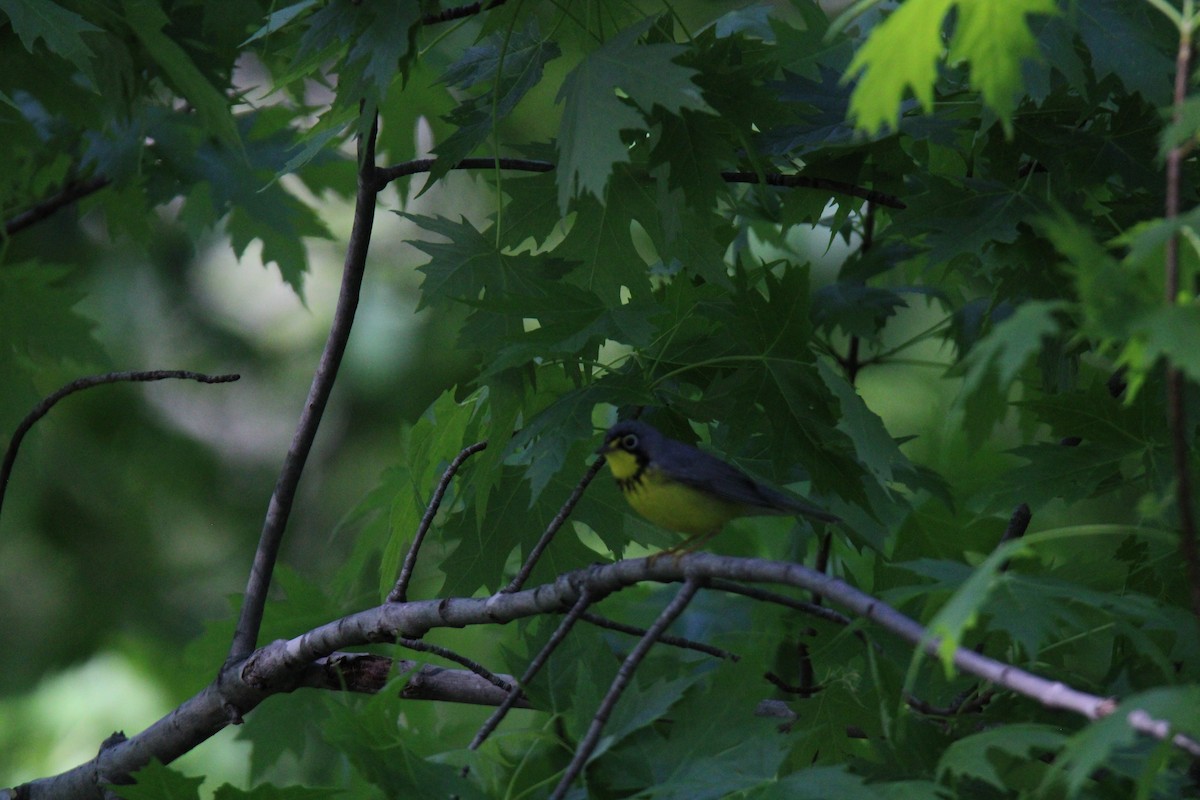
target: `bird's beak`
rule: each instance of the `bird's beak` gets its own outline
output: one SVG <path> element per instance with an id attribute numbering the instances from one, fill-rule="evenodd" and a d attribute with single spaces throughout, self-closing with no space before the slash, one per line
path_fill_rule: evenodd
<path id="1" fill-rule="evenodd" d="M 598 455 L 604 455 L 609 452 L 613 449 L 613 440 L 607 440 L 602 443 L 602 445 L 594 452 Z"/>

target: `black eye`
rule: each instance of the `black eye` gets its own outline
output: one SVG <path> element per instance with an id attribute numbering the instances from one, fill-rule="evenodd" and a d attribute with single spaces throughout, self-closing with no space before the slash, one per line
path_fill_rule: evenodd
<path id="1" fill-rule="evenodd" d="M 637 435 L 633 434 L 626 434 L 621 439 L 621 447 L 626 450 L 631 451 L 636 449 L 639 443 L 639 439 Z"/>

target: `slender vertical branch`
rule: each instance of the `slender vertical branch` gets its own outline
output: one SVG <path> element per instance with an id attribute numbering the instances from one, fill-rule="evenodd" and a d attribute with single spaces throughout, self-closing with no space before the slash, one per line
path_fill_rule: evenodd
<path id="1" fill-rule="evenodd" d="M 476 734 L 469 746 L 472 751 L 478 749 L 504 718 L 509 710 L 523 697 L 522 691 L 534 678 L 553 652 L 564 639 L 579 618 L 594 601 L 594 594 L 584 587 L 574 605 L 561 621 L 547 642 L 532 660 L 516 684 L 510 691 L 505 700 L 484 723 Z"/>
<path id="2" fill-rule="evenodd" d="M 631 680 L 634 673 L 651 648 L 665 630 L 683 612 L 703 583 L 701 579 L 689 578 L 684 585 L 651 626 L 623 662 L 608 691 L 599 705 L 587 732 L 577 748 L 571 761 L 551 796 L 551 800 L 562 800 L 573 782 L 580 774 L 598 744 L 605 724 L 621 695 Z"/>
<path id="3" fill-rule="evenodd" d="M 230 649 L 230 660 L 243 657 L 253 651 L 256 645 L 271 577 L 298 486 L 344 354 L 356 313 L 372 231 L 378 191 L 381 185 L 376 173 L 374 145 L 379 123 L 374 120 L 365 139 L 360 139 L 356 205 L 351 233 L 344 264 L 342 282 L 331 328 L 293 437 L 270 500 L 248 581 L 242 608 Z"/>
<path id="4" fill-rule="evenodd" d="M 1180 526 L 1180 551 L 1187 568 L 1191 605 L 1194 616 L 1200 621 L 1200 557 L 1196 537 L 1197 532 L 1189 462 L 1192 433 L 1187 423 L 1185 396 L 1185 380 L 1181 370 L 1173 365 L 1167 365 L 1167 412 L 1173 445 L 1173 461 Z M 1189 13 L 1180 28 L 1180 40 L 1177 54 L 1174 90 L 1173 122 L 1180 123 L 1186 98 L 1192 43 L 1192 18 Z M 1169 151 L 1166 161 L 1166 220 L 1178 219 L 1180 208 L 1180 187 L 1185 149 L 1183 144 L 1178 144 Z M 1167 242 L 1165 250 L 1165 303 L 1170 306 L 1176 304 L 1179 291 L 1179 235 L 1175 232 Z"/>
<path id="5" fill-rule="evenodd" d="M 404 561 L 400 575 L 393 589 L 387 597 L 387 602 L 405 602 L 407 598 L 407 591 L 415 565 L 419 550 L 437 512 L 450 482 L 466 459 L 487 447 L 487 440 L 470 445 L 462 450 L 452 461 L 444 472 L 428 505 Z"/>
<path id="6" fill-rule="evenodd" d="M 529 577 L 541 556 L 557 532 L 562 526 L 588 486 L 598 473 L 605 463 L 603 458 L 598 458 L 589 468 L 558 512 L 548 525 L 518 573 L 502 592 L 509 593 L 519 591 Z"/>

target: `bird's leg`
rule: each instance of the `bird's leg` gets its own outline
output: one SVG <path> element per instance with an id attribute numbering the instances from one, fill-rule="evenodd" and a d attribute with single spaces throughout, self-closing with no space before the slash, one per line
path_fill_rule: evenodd
<path id="1" fill-rule="evenodd" d="M 681 557 L 698 549 L 720 532 L 721 528 L 719 527 L 712 530 L 698 534 L 694 534 L 675 546 L 651 555 L 648 559 L 648 564 L 652 565 L 660 557 L 673 554 L 677 562 Z"/>

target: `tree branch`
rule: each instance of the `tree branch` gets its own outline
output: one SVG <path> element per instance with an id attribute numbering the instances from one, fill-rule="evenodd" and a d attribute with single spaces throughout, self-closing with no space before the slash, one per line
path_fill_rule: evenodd
<path id="1" fill-rule="evenodd" d="M 271 497 L 251 569 L 240 615 L 230 649 L 230 660 L 236 660 L 252 652 L 256 644 L 272 573 L 302 473 L 331 392 L 351 331 L 359 299 L 373 225 L 379 183 L 375 163 L 375 139 L 379 123 L 375 119 L 365 140 L 360 140 L 358 185 L 354 218 L 344 264 L 342 282 L 330 331 L 294 434 Z"/>
<path id="2" fill-rule="evenodd" d="M 484 723 L 472 739 L 468 749 L 476 750 L 496 728 L 521 695 L 523 690 L 534 678 L 553 652 L 565 638 L 577 620 L 593 602 L 593 597 L 588 588 L 583 587 L 569 612 L 565 615 L 548 641 L 530 662 L 525 671 L 503 702 Z"/>
<path id="3" fill-rule="evenodd" d="M 555 165 L 549 162 L 536 160 L 515 158 L 472 157 L 463 159 L 453 166 L 451 170 L 482 169 L 501 169 L 532 172 L 547 172 L 555 169 Z M 435 158 L 423 158 L 409 161 L 390 167 L 380 168 L 377 173 L 381 188 L 392 181 L 410 175 L 429 172 L 438 159 Z"/>
<path id="4" fill-rule="evenodd" d="M 5 236 L 11 236 L 49 217 L 62 208 L 110 185 L 111 181 L 104 176 L 94 176 L 86 179 L 69 183 L 53 195 L 9 219 L 5 224 Z"/>
<path id="5" fill-rule="evenodd" d="M 419 550 L 437 512 L 450 482 L 461 466 L 471 455 L 481 451 L 487 447 L 487 441 L 480 441 L 466 447 L 452 460 L 443 474 L 428 505 L 404 560 L 400 575 L 393 589 L 387 597 L 387 602 L 405 602 L 407 598 L 407 590 L 415 565 Z"/>
<path id="6" fill-rule="evenodd" d="M 118 382 L 146 382 L 170 379 L 186 379 L 211 384 L 231 382 L 241 379 L 238 374 L 210 375 L 184 370 L 155 370 L 114 372 L 80 378 L 65 385 L 39 402 L 16 427 L 0 464 L 0 509 L 2 509 L 6 490 L 21 443 L 33 425 L 46 415 L 55 404 L 71 394 L 96 386 Z"/>
<path id="7" fill-rule="evenodd" d="M 572 759 L 551 796 L 551 800 L 562 800 L 598 745 L 604 727 L 622 693 L 633 677 L 634 673 L 651 648 L 669 625 L 681 614 L 701 587 L 701 580 L 690 576 L 684 585 L 657 618 L 623 662 L 596 711 L 586 734 L 577 747 Z"/>
<path id="8" fill-rule="evenodd" d="M 785 188 L 809 188 L 825 190 L 857 197 L 895 209 L 905 209 L 907 205 L 893 195 L 836 180 L 810 177 L 796 174 L 770 173 L 764 174 L 765 181 L 760 181 L 759 176 L 752 172 L 724 171 L 719 174 L 726 183 L 760 183 Z M 528 159 L 511 158 L 471 157 L 460 161 L 450 169 L 502 169 L 533 172 L 548 172 L 556 168 L 552 162 Z M 422 158 L 378 170 L 378 176 L 383 186 L 400 177 L 430 171 L 437 158 Z"/>
<path id="9" fill-rule="evenodd" d="M 739 661 L 741 657 L 735 653 L 701 642 L 694 641 L 683 637 L 661 634 L 657 640 L 662 644 L 695 651 L 717 658 Z M 585 612 L 579 617 L 584 621 L 601 628 L 635 636 L 645 636 L 646 629 L 623 623 L 589 612 Z"/>
<path id="10" fill-rule="evenodd" d="M 289 640 L 277 640 L 223 670 L 217 680 L 144 731 L 99 753 L 96 757 L 67 772 L 18 787 L 29 800 L 51 797 L 101 797 L 101 784 L 136 771 L 154 758 L 166 763 L 187 752 L 231 723 L 227 703 L 246 713 L 270 696 L 311 684 L 313 665 L 345 648 L 404 637 L 417 638 L 434 628 L 497 624 L 541 614 L 555 614 L 574 605 L 581 615 L 589 599 L 602 597 L 643 581 L 670 582 L 720 579 L 781 584 L 823 595 L 827 600 L 877 624 L 931 655 L 937 655 L 939 639 L 926 639 L 926 628 L 883 602 L 840 581 L 799 564 L 693 553 L 675 559 L 634 559 L 563 574 L 553 583 L 515 593 L 499 593 L 489 598 L 454 598 L 385 604 L 333 621 Z M 960 647 L 952 658 L 958 669 L 1035 700 L 1050 709 L 1066 710 L 1093 721 L 1116 711 L 1117 701 L 1085 693 Z M 1144 734 L 1166 739 L 1196 758 L 1200 756 L 1200 742 L 1171 732 L 1169 725 L 1131 708 L 1125 718 L 1132 728 Z"/>
<path id="11" fill-rule="evenodd" d="M 764 174 L 765 181 L 761 181 L 757 173 L 738 171 L 721 171 L 721 177 L 728 183 L 757 183 L 764 182 L 768 185 L 790 188 L 798 187 L 820 189 L 857 197 L 895 209 L 905 209 L 907 205 L 893 195 L 831 179 L 809 177 L 797 174 L 769 173 Z"/>
<path id="12" fill-rule="evenodd" d="M 597 458 L 585 473 L 561 508 L 549 524 L 533 548 L 518 573 L 502 591 L 508 593 L 519 591 L 532 572 L 536 564 L 583 494 L 605 463 L 603 458 Z"/>
<path id="13" fill-rule="evenodd" d="M 421 20 L 422 24 L 429 25 L 451 21 L 475 15 L 484 10 L 490 10 L 504 4 L 507 0 L 492 0 L 488 3 L 476 2 L 462 6 L 449 8 L 439 12 L 426 15 Z"/>
<path id="14" fill-rule="evenodd" d="M 1197 531 L 1189 462 L 1192 436 L 1187 424 L 1184 375 L 1178 367 L 1167 364 L 1167 414 L 1171 433 L 1177 504 L 1180 519 L 1179 548 L 1187 570 L 1192 613 L 1200 622 L 1200 550 L 1197 543 Z M 1190 26 L 1182 26 L 1177 56 L 1172 119 L 1176 125 L 1180 124 L 1187 92 L 1192 44 Z M 1165 219 L 1176 220 L 1179 215 L 1184 145 L 1176 145 L 1168 152 L 1166 160 L 1166 196 Z M 1165 250 L 1165 302 L 1168 308 L 1177 304 L 1179 292 L 1179 234 L 1177 230 L 1168 239 Z"/>

